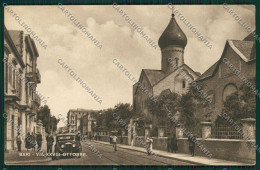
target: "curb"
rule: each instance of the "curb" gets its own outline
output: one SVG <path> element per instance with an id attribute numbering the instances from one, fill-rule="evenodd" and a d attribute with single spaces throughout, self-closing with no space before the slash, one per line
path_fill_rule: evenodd
<path id="1" fill-rule="evenodd" d="M 208 164 L 199 163 L 194 161 L 185 160 L 178 158 L 174 158 L 167 156 L 163 155 L 159 155 L 155 153 L 157 156 L 167 158 L 176 160 L 184 162 L 189 163 L 196 165 L 210 165 Z M 120 145 L 116 146 L 121 148 L 130 150 L 139 152 L 143 153 L 147 153 L 144 151 L 137 150 L 133 148 L 129 148 L 121 147 Z M 93 141 L 93 142 L 106 145 L 111 145 L 108 143 L 102 143 L 98 141 Z"/>
<path id="2" fill-rule="evenodd" d="M 7 165 L 15 165 L 13 164 L 17 165 L 21 165 L 29 163 L 36 163 L 47 162 L 53 160 L 50 158 L 46 158 L 48 159 L 41 160 L 27 161 L 10 161 L 12 162 L 5 161 L 4 163 Z"/>
<path id="3" fill-rule="evenodd" d="M 173 157 L 175 158 L 166 155 L 162 155 L 154 153 L 159 157 L 161 157 L 175 160 L 184 162 L 189 163 L 196 165 L 209 166 L 227 166 L 225 165 L 215 165 L 202 163 L 190 160 L 186 160 L 179 158 Z M 133 148 L 121 147 L 123 146 L 118 145 L 118 147 L 125 149 L 131 150 L 143 153 L 146 153 L 146 151 L 143 151 L 137 150 Z M 254 166 L 254 164 L 240 163 L 238 164 L 240 165 L 227 165 L 230 166 Z M 100 144 L 109 145 L 111 144 L 108 143 L 103 143 L 103 141 L 92 141 Z M 127 146 L 129 145 L 124 145 Z"/>

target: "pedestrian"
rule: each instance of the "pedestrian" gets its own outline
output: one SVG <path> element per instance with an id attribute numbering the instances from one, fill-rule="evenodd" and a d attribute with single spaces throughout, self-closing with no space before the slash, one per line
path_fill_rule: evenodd
<path id="1" fill-rule="evenodd" d="M 32 131 L 31 136 L 32 142 L 31 143 L 31 147 L 33 151 L 35 151 L 36 143 L 36 138 L 34 133 Z"/>
<path id="2" fill-rule="evenodd" d="M 123 142 L 123 137 L 121 133 L 120 143 L 122 144 Z"/>
<path id="3" fill-rule="evenodd" d="M 22 142 L 21 137 L 19 132 L 16 138 L 17 145 L 19 153 L 21 150 L 21 146 Z"/>
<path id="4" fill-rule="evenodd" d="M 112 135 L 109 136 L 110 142 L 111 145 L 112 143 Z"/>
<path id="5" fill-rule="evenodd" d="M 147 145 L 147 155 L 151 155 L 152 151 L 152 147 L 153 139 L 149 137 L 151 136 L 147 135 L 146 141 Z"/>
<path id="6" fill-rule="evenodd" d="M 38 147 L 37 151 L 41 151 L 42 141 L 42 136 L 39 132 L 36 137 L 36 140 Z"/>
<path id="7" fill-rule="evenodd" d="M 195 146 L 196 137 L 194 136 L 189 136 L 188 138 L 189 146 L 189 150 L 191 154 L 191 156 L 194 156 Z"/>
<path id="8" fill-rule="evenodd" d="M 81 139 L 81 133 L 79 132 L 77 132 L 76 139 L 76 141 L 80 141 Z"/>
<path id="9" fill-rule="evenodd" d="M 167 145 L 167 150 L 168 152 L 172 152 L 171 141 L 173 140 L 171 138 L 173 137 L 169 135 L 171 134 L 169 133 L 168 132 Z"/>
<path id="10" fill-rule="evenodd" d="M 30 133 L 28 132 L 26 136 L 25 145 L 25 149 L 26 147 L 27 151 L 31 148 L 31 144 L 30 144 L 32 141 Z"/>
<path id="11" fill-rule="evenodd" d="M 50 134 L 48 134 L 46 138 L 47 144 L 47 153 L 52 153 L 52 146 L 54 142 L 54 139 L 52 135 Z"/>
<path id="12" fill-rule="evenodd" d="M 171 152 L 172 152 L 176 153 L 178 149 L 177 140 L 176 134 L 174 132 L 171 139 Z"/>
<path id="13" fill-rule="evenodd" d="M 113 142 L 114 151 L 117 151 L 116 147 L 117 143 L 117 137 L 118 136 L 114 135 L 112 141 L 113 139 L 112 143 Z"/>

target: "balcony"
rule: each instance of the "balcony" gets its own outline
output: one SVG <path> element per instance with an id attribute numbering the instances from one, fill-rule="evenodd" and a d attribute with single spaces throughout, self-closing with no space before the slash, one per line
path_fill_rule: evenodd
<path id="1" fill-rule="evenodd" d="M 17 90 L 13 89 L 9 90 L 12 92 L 8 93 L 5 93 L 4 100 L 6 102 L 14 102 L 22 100 L 21 99 L 21 92 Z"/>
<path id="2" fill-rule="evenodd" d="M 39 96 L 35 93 L 33 101 L 35 103 L 39 106 L 40 106 L 41 102 L 41 100 Z"/>
<path id="3" fill-rule="evenodd" d="M 37 83 L 41 83 L 41 76 L 39 70 L 37 68 L 36 77 Z"/>
<path id="4" fill-rule="evenodd" d="M 36 114 L 36 113 L 33 109 L 27 108 L 25 111 L 27 115 L 31 116 L 35 116 Z"/>
<path id="5" fill-rule="evenodd" d="M 25 73 L 27 74 L 25 75 L 29 83 L 30 82 L 34 82 L 34 79 L 33 72 L 27 72 L 29 73 Z"/>

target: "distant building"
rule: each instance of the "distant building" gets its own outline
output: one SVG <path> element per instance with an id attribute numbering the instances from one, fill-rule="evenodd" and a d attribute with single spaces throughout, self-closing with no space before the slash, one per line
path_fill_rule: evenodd
<path id="1" fill-rule="evenodd" d="M 76 131 L 80 131 L 81 130 L 80 128 L 81 118 L 84 116 L 88 115 L 89 113 L 94 111 L 95 110 L 79 109 L 70 109 L 67 114 L 68 125 L 69 131 L 70 132 Z"/>
<path id="2" fill-rule="evenodd" d="M 202 87 L 205 91 L 212 99 L 212 103 L 215 108 L 210 120 L 214 122 L 218 114 L 220 114 L 223 107 L 223 103 L 226 99 L 227 96 L 235 92 L 240 92 L 239 89 L 242 84 L 245 83 L 247 84 L 245 80 L 249 80 L 250 84 L 255 83 L 256 71 L 256 48 L 255 39 L 252 34 L 251 34 L 242 40 L 227 40 L 223 51 L 220 59 L 207 70 L 196 80 Z M 237 75 L 238 71 L 240 72 L 239 76 Z M 236 69 L 237 71 L 232 71 Z"/>
<path id="3" fill-rule="evenodd" d="M 133 107 L 136 112 L 145 114 L 146 116 L 148 113 L 148 109 L 146 105 L 147 99 L 160 95 L 162 91 L 166 90 L 170 90 L 176 93 L 183 94 L 187 92 L 189 88 L 190 84 L 188 83 L 187 79 L 182 76 L 181 73 L 184 72 L 188 75 L 190 79 L 195 80 L 200 76 L 200 73 L 193 71 L 189 66 L 184 63 L 184 51 L 187 44 L 187 38 L 186 36 L 177 23 L 174 17 L 173 13 L 171 20 L 159 39 L 158 43 L 161 49 L 161 53 L 162 57 L 161 62 L 161 70 L 143 69 L 140 76 L 139 81 L 133 87 Z M 137 86 L 140 81 L 141 85 Z"/>
<path id="4" fill-rule="evenodd" d="M 80 129 L 82 134 L 90 136 L 88 135 L 92 135 L 92 136 L 96 134 L 96 131 L 93 129 L 96 127 L 97 121 L 94 117 L 94 114 L 98 112 L 97 111 L 94 111 L 90 112 L 86 115 L 81 118 L 81 129 Z"/>

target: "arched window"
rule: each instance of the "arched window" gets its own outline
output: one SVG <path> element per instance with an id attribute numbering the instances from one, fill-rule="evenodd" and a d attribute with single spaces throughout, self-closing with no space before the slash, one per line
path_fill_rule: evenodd
<path id="1" fill-rule="evenodd" d="M 180 75 L 179 75 L 175 77 L 174 84 L 174 89 L 175 93 L 182 94 L 183 92 L 183 77 Z"/>
<path id="2" fill-rule="evenodd" d="M 182 83 L 182 88 L 185 88 L 186 86 L 185 80 L 183 80 Z"/>
<path id="3" fill-rule="evenodd" d="M 226 85 L 223 91 L 223 101 L 225 101 L 227 97 L 228 96 L 232 94 L 233 93 L 237 92 L 238 91 L 236 85 L 232 84 L 227 84 L 229 85 Z"/>

